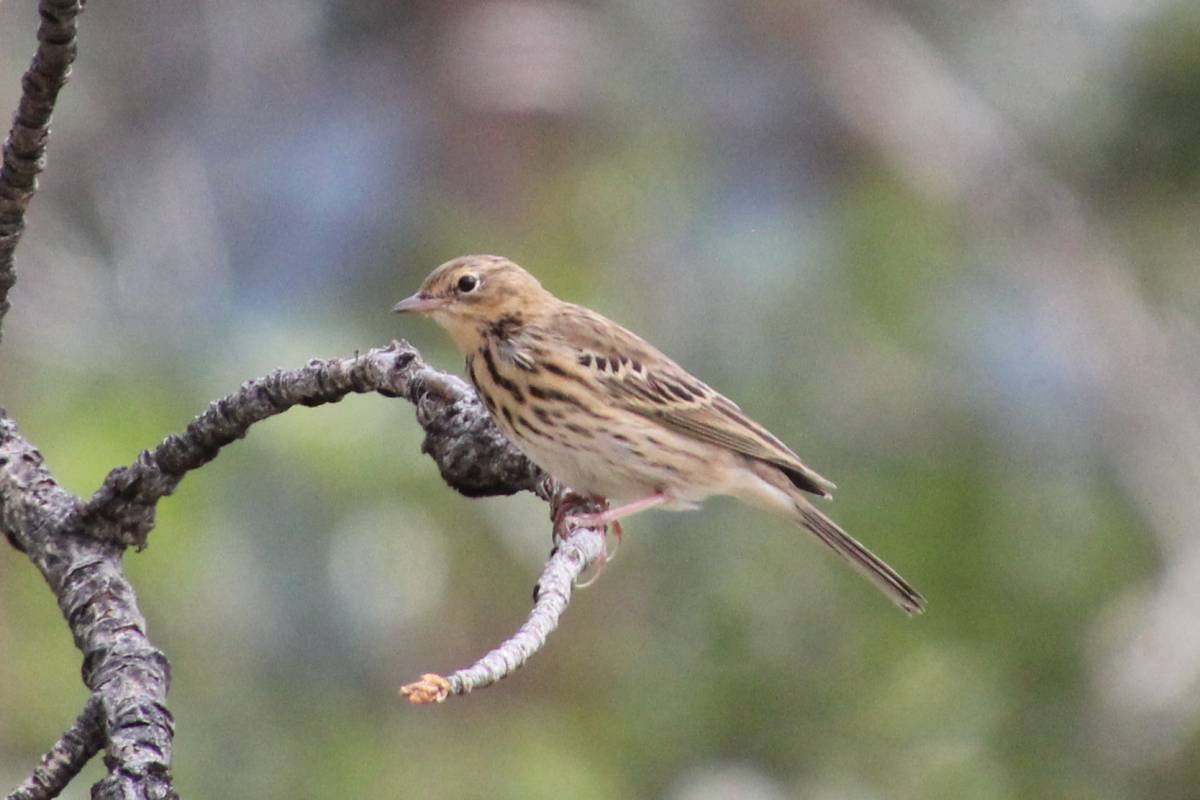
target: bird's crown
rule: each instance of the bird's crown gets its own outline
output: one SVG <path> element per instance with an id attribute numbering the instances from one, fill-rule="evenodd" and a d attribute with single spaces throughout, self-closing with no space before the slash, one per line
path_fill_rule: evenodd
<path id="1" fill-rule="evenodd" d="M 468 255 L 456 258 L 437 267 L 423 282 L 417 294 L 425 298 L 444 301 L 445 306 L 479 307 L 485 309 L 508 300 L 535 301 L 547 294 L 535 277 L 510 260 L 495 255 Z"/>

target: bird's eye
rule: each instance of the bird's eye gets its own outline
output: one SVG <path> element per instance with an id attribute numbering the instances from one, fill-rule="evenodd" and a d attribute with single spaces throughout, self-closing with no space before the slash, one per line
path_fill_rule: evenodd
<path id="1" fill-rule="evenodd" d="M 477 287 L 479 282 L 478 279 L 475 275 L 467 274 L 459 278 L 456 285 L 459 292 L 466 293 L 474 291 Z"/>

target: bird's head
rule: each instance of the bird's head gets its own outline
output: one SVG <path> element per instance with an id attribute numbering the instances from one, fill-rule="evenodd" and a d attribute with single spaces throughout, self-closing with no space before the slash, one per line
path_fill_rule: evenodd
<path id="1" fill-rule="evenodd" d="M 471 255 L 458 257 L 439 266 L 425 279 L 416 293 L 396 304 L 392 310 L 398 313 L 415 313 L 430 317 L 448 331 L 461 351 L 470 352 L 476 348 L 481 329 L 507 319 L 520 322 L 552 308 L 554 299 L 533 276 L 511 261 L 502 257 L 487 255 Z"/>

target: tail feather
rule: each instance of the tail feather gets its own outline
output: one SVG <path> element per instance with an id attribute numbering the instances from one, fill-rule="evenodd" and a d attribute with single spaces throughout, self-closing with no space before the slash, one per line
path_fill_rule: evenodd
<path id="1" fill-rule="evenodd" d="M 834 522 L 804 500 L 799 500 L 795 505 L 801 524 L 882 590 L 892 602 L 910 615 L 924 612 L 925 598 L 893 569 L 844 531 Z"/>

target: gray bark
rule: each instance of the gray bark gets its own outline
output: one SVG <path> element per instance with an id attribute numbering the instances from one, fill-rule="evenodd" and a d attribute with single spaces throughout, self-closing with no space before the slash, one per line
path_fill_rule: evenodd
<path id="1" fill-rule="evenodd" d="M 12 126 L 3 146 L 3 166 L 0 170 L 0 337 L 3 331 L 3 319 L 11 305 L 7 298 L 16 278 L 13 266 L 13 254 L 25 226 L 25 212 L 36 190 L 38 174 L 43 170 L 51 116 L 60 90 L 66 83 L 75 55 L 75 20 L 84 5 L 80 0 L 40 0 L 38 9 L 42 19 L 38 32 L 39 43 L 31 64 L 22 79 L 22 92 Z"/>
<path id="2" fill-rule="evenodd" d="M 144 546 L 153 527 L 157 502 L 172 492 L 186 474 L 213 460 L 223 447 L 245 436 L 250 426 L 297 405 L 312 406 L 339 401 L 351 393 L 377 392 L 410 400 L 426 436 L 422 449 L 434 459 L 448 485 L 469 496 L 534 491 L 551 504 L 551 519 L 561 520 L 566 511 L 596 507 L 545 475 L 502 436 L 468 383 L 429 367 L 409 344 L 396 343 L 343 359 L 313 360 L 299 370 L 282 370 L 243 384 L 239 390 L 209 405 L 181 434 L 168 436 L 156 449 L 144 451 L 132 465 L 113 470 L 88 503 L 59 488 L 35 447 L 22 436 L 13 421 L 0 413 L 0 526 L 11 543 L 33 560 L 54 592 L 84 657 L 84 680 L 93 693 L 95 717 L 85 714 L 46 758 L 54 768 L 41 767 L 10 798 L 49 796 L 39 786 L 69 781 L 91 754 L 87 748 L 103 740 L 111 774 L 93 789 L 94 796 L 103 798 L 174 797 L 169 770 L 174 721 L 165 704 L 170 675 L 167 658 L 149 642 L 133 588 L 122 573 L 122 553 L 127 545 Z M 568 604 L 573 580 L 605 551 L 602 531 L 580 528 L 553 550 L 538 585 L 531 618 L 515 635 L 471 667 L 451 675 L 453 694 L 492 684 L 519 667 L 542 646 Z M 95 733 L 87 726 L 95 718 Z"/>
<path id="3" fill-rule="evenodd" d="M 221 448 L 245 436 L 253 424 L 297 406 L 338 402 L 350 393 L 374 392 L 410 400 L 427 435 L 422 450 L 433 458 L 447 483 L 468 497 L 532 490 L 552 503 L 553 518 L 561 521 L 564 508 L 590 502 L 553 483 L 498 432 L 471 388 L 461 380 L 428 367 L 409 344 L 395 344 L 348 358 L 310 362 L 301 369 L 276 371 L 211 404 L 182 432 L 143 452 L 133 465 L 114 469 L 94 496 L 86 502 L 60 487 L 35 446 L 22 435 L 15 421 L 0 408 L 0 532 L 40 570 L 55 596 L 82 656 L 82 679 L 92 692 L 84 710 L 26 779 L 7 796 L 11 800 L 56 797 L 93 755 L 104 749 L 108 775 L 92 787 L 93 798 L 176 798 L 170 771 L 175 720 L 165 705 L 171 669 L 165 655 L 151 644 L 134 590 L 122 569 L 126 546 L 144 547 L 154 525 L 157 502 L 173 491 L 185 475 L 214 459 Z M 14 255 L 44 161 L 51 114 L 75 56 L 75 20 L 84 3 L 64 0 L 41 0 L 37 51 L 23 79 L 19 107 L 4 145 L 0 181 L 0 325 L 10 305 L 7 295 L 15 282 Z M 493 682 L 517 667 L 543 644 L 569 600 L 570 583 L 604 547 L 600 532 L 584 530 L 571 535 L 571 547 L 555 549 L 542 579 L 531 622 L 509 641 L 485 659 L 487 670 L 470 669 L 455 684 L 463 691 Z"/>

